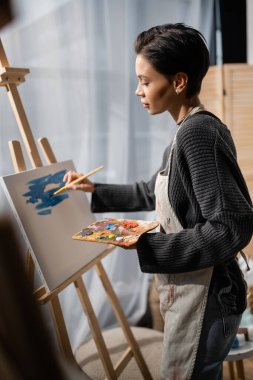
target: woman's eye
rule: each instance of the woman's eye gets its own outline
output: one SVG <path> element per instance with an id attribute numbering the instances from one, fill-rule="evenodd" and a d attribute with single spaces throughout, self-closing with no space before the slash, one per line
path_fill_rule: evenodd
<path id="1" fill-rule="evenodd" d="M 144 86 L 148 86 L 150 84 L 147 82 L 141 84 Z"/>

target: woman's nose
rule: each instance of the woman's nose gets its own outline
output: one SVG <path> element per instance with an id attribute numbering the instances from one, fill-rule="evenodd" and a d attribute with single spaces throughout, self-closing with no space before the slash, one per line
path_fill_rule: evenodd
<path id="1" fill-rule="evenodd" d="M 135 94 L 138 96 L 142 96 L 143 93 L 142 88 L 142 87 L 139 83 L 136 89 Z"/>

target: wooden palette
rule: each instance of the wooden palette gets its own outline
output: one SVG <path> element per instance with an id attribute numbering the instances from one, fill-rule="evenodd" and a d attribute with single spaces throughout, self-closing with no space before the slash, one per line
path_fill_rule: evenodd
<path id="1" fill-rule="evenodd" d="M 104 218 L 93 223 L 83 229 L 79 232 L 72 236 L 73 239 L 78 240 L 94 242 L 99 243 L 104 243 L 118 245 L 116 246 L 128 247 L 136 243 L 142 234 L 154 229 L 159 225 L 158 221 L 131 220 L 127 219 Z"/>

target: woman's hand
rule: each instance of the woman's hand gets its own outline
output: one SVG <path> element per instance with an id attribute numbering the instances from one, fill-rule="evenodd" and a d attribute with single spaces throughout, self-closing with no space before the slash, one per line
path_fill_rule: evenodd
<path id="1" fill-rule="evenodd" d="M 68 186 L 68 189 L 73 190 L 81 190 L 87 192 L 91 192 L 91 194 L 94 190 L 94 184 L 88 179 L 87 178 L 82 181 L 79 183 L 72 185 L 69 184 L 76 179 L 84 175 L 81 173 L 76 172 L 72 171 L 68 171 L 64 176 L 63 181 L 64 181 L 66 186 Z"/>

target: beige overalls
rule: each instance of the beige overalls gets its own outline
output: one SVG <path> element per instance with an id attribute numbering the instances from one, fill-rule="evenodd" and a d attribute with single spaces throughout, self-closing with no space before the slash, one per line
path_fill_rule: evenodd
<path id="1" fill-rule="evenodd" d="M 160 301 L 160 310 L 164 320 L 164 338 L 163 353 L 161 367 L 161 380 L 190 380 L 193 370 L 197 352 L 207 300 L 209 287 L 212 274 L 213 268 L 206 269 L 190 272 L 171 274 L 157 274 L 156 277 Z M 171 167 L 171 160 L 172 152 L 176 143 L 176 135 L 173 142 L 169 158 L 167 165 L 168 169 L 168 174 L 164 175 L 166 168 L 158 174 L 155 185 L 156 205 L 157 216 L 163 229 L 166 234 L 180 232 L 183 228 L 174 212 L 169 200 L 168 193 L 168 184 Z M 195 107 L 188 116 L 198 111 L 200 107 Z"/>

